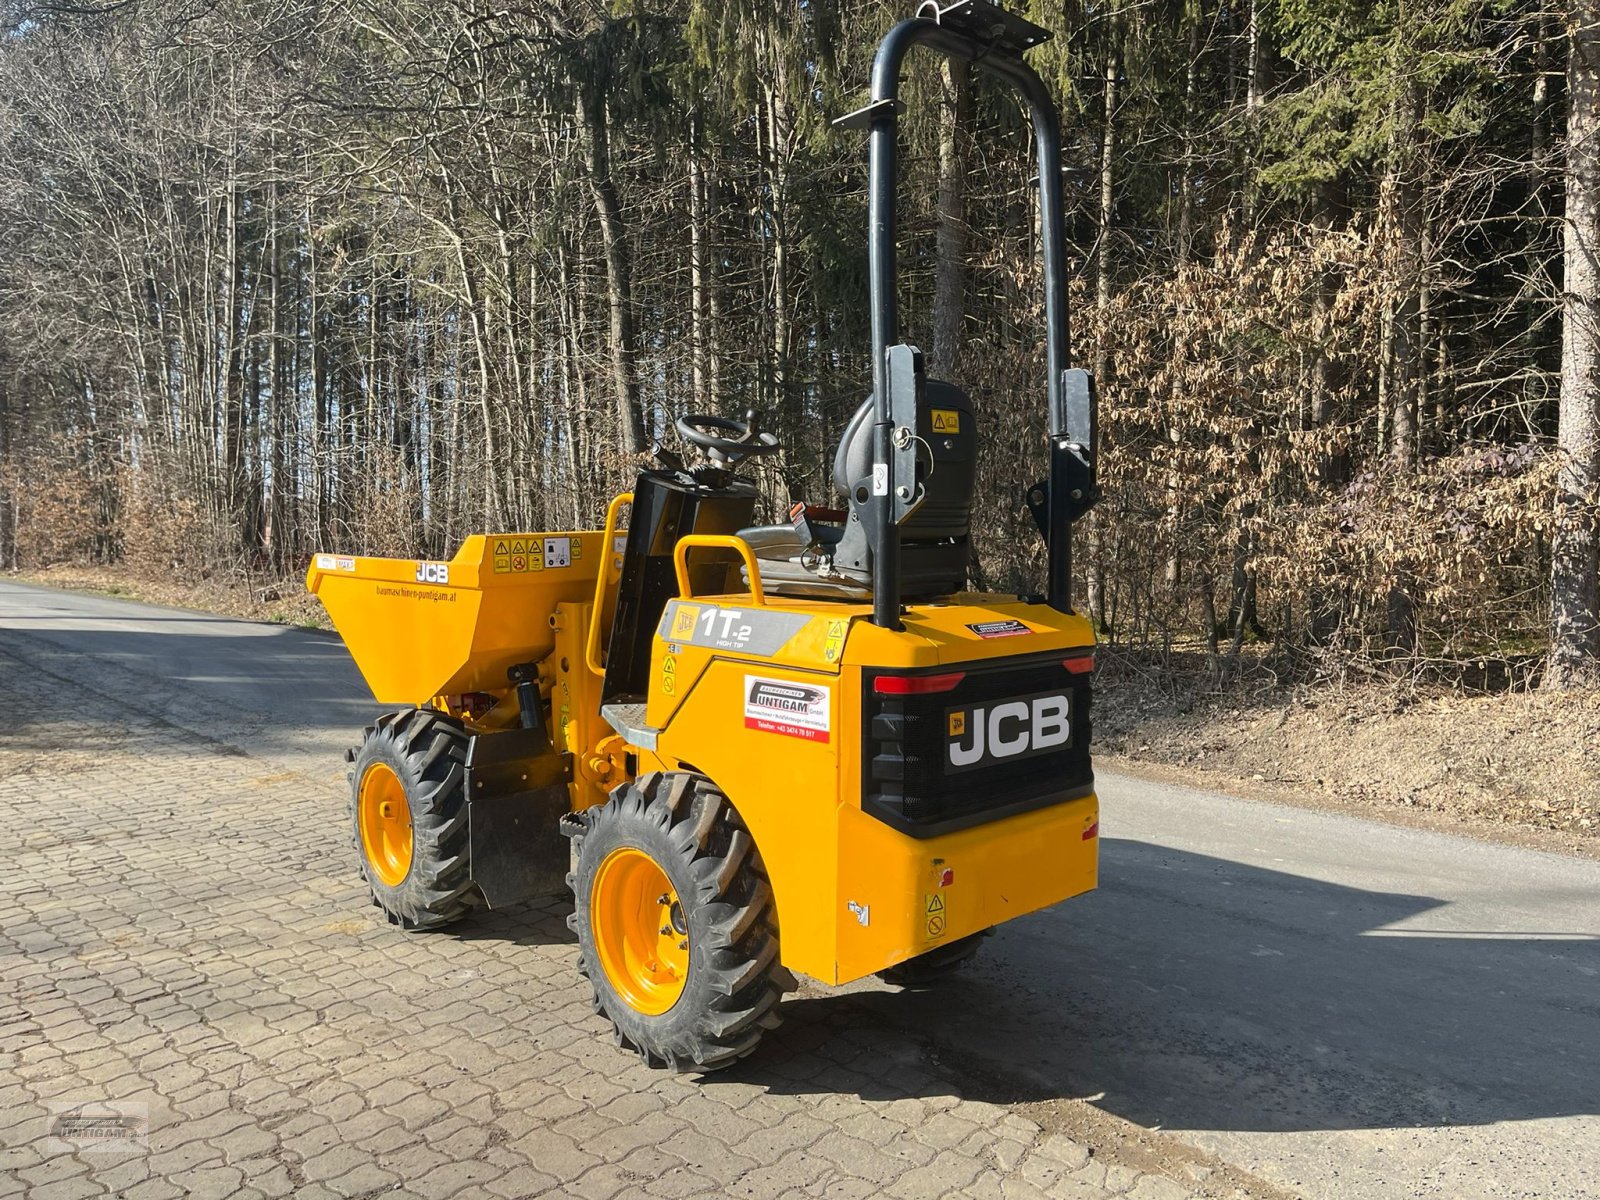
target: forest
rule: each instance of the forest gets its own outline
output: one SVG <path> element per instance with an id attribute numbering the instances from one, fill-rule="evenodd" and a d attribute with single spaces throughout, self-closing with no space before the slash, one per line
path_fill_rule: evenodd
<path id="1" fill-rule="evenodd" d="M 683 412 L 757 413 L 789 449 L 759 480 L 772 507 L 798 492 L 826 503 L 833 445 L 869 386 L 864 135 L 831 124 L 863 102 L 876 41 L 914 0 L 625 0 L 483 4 L 475 0 L 0 0 L 0 569 L 82 560 L 169 575 L 292 578 L 315 550 L 446 558 L 473 531 L 590 528 Z M 1250 647 L 1298 679 L 1506 663 L 1522 685 L 1593 686 L 1600 671 L 1600 261 L 1600 0 L 1553 11 L 1531 0 L 1017 0 L 1011 6 L 1055 34 L 1030 56 L 1063 109 L 1073 357 L 1099 379 L 1102 501 L 1077 532 L 1078 597 L 1109 643 L 1165 658 L 1188 646 L 1225 678 Z M 1027 122 L 1013 100 L 968 68 L 928 60 L 907 77 L 901 198 L 904 335 L 974 397 L 982 436 L 974 586 L 1034 591 L 1044 559 L 1022 496 L 1045 472 L 1041 291 Z"/>

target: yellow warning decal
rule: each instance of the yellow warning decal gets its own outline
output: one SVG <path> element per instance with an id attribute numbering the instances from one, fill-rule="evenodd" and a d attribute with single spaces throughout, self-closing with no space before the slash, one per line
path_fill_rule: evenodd
<path id="1" fill-rule="evenodd" d="M 946 925 L 945 901 L 942 893 L 937 892 L 925 895 L 926 931 L 928 938 L 938 938 L 944 934 Z"/>
<path id="2" fill-rule="evenodd" d="M 824 647 L 825 660 L 830 664 L 839 660 L 846 635 L 848 622 L 844 620 L 829 620 L 827 624 L 826 637 Z"/>
<path id="3" fill-rule="evenodd" d="M 960 432 L 960 410 L 931 409 L 932 431 L 937 434 L 944 433 L 954 434 Z"/>

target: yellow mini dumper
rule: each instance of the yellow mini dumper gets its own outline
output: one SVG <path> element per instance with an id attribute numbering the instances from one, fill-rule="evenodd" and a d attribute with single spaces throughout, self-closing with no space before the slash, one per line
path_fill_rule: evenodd
<path id="1" fill-rule="evenodd" d="M 878 972 L 904 983 L 924 983 L 963 962 L 992 927 L 1096 886 L 1099 818 L 1089 754 L 1093 630 L 1070 606 L 1070 530 L 1095 499 L 1093 381 L 1066 365 L 1067 327 L 1058 117 L 1045 87 L 1021 55 L 1048 34 L 979 0 L 966 0 L 895 25 L 876 54 L 871 103 L 842 123 L 870 130 L 872 392 L 846 427 L 833 467 L 837 509 L 795 504 L 785 525 L 752 526 L 757 494 L 738 463 L 780 449 L 754 422 L 689 415 L 677 429 L 704 457 L 691 469 L 667 452 L 609 507 L 604 531 L 473 535 L 449 563 L 318 555 L 308 576 L 379 702 L 405 706 L 380 718 L 351 755 L 353 837 L 375 904 L 406 929 L 439 928 L 471 911 L 572 891 L 581 969 L 620 1043 L 669 1069 L 716 1069 L 752 1051 L 798 971 L 833 985 Z M 924 377 L 920 353 L 896 341 L 894 192 L 898 78 L 905 53 L 917 44 L 975 64 L 1019 91 L 1032 116 L 1039 171 L 1050 424 L 1048 477 L 1026 495 L 1049 552 L 1043 595 L 976 595 L 965 592 L 979 419 L 958 387 Z"/>

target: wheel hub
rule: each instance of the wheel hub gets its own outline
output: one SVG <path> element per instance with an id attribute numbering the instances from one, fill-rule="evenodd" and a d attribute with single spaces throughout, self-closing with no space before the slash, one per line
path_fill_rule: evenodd
<path id="1" fill-rule="evenodd" d="M 374 762 L 367 768 L 361 780 L 357 804 L 358 827 L 364 856 L 370 869 L 380 882 L 389 887 L 397 887 L 406 879 L 412 863 L 414 842 L 411 816 L 403 785 L 393 769 L 383 762 Z"/>
<path id="2" fill-rule="evenodd" d="M 664 870 L 647 852 L 633 847 L 621 847 L 608 854 L 597 869 L 590 895 L 590 923 L 599 962 L 614 990 L 629 1006 L 646 1015 L 660 1015 L 671 1009 L 684 992 L 689 968 L 687 924 L 678 896 Z"/>

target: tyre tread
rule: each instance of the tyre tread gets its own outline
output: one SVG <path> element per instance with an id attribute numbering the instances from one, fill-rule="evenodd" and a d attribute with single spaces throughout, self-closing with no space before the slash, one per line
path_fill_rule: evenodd
<path id="1" fill-rule="evenodd" d="M 702 958 L 714 1000 L 704 1011 L 672 1023 L 672 1031 L 631 1032 L 623 1026 L 632 1010 L 614 1014 L 597 965 L 591 966 L 591 954 L 581 948 L 577 966 L 591 984 L 595 1009 L 612 1021 L 618 1043 L 637 1053 L 647 1065 L 707 1071 L 723 1068 L 752 1052 L 765 1033 L 780 1023 L 778 1008 L 784 992 L 795 989 L 794 977 L 779 964 L 777 917 L 773 893 L 753 841 L 725 795 L 706 777 L 687 772 L 652 772 L 617 788 L 607 803 L 579 814 L 565 825 L 581 865 L 584 840 L 607 822 L 645 820 L 664 830 L 693 884 L 697 904 L 709 913 L 704 932 L 717 941 Z M 577 892 L 586 873 L 582 866 L 568 879 L 578 905 L 570 923 L 585 942 L 580 915 L 587 907 Z"/>
<path id="2" fill-rule="evenodd" d="M 350 752 L 350 822 L 362 878 L 368 883 L 374 904 L 385 912 L 389 922 L 410 930 L 436 929 L 458 921 L 482 903 L 472 878 L 465 787 L 465 766 L 470 735 L 458 722 L 432 710 L 408 709 L 384 714 L 366 729 L 362 743 Z M 356 765 L 368 757 L 404 765 L 416 786 L 407 798 L 413 812 L 414 858 L 410 876 L 400 888 L 379 891 L 366 870 L 354 817 L 360 784 Z"/>

